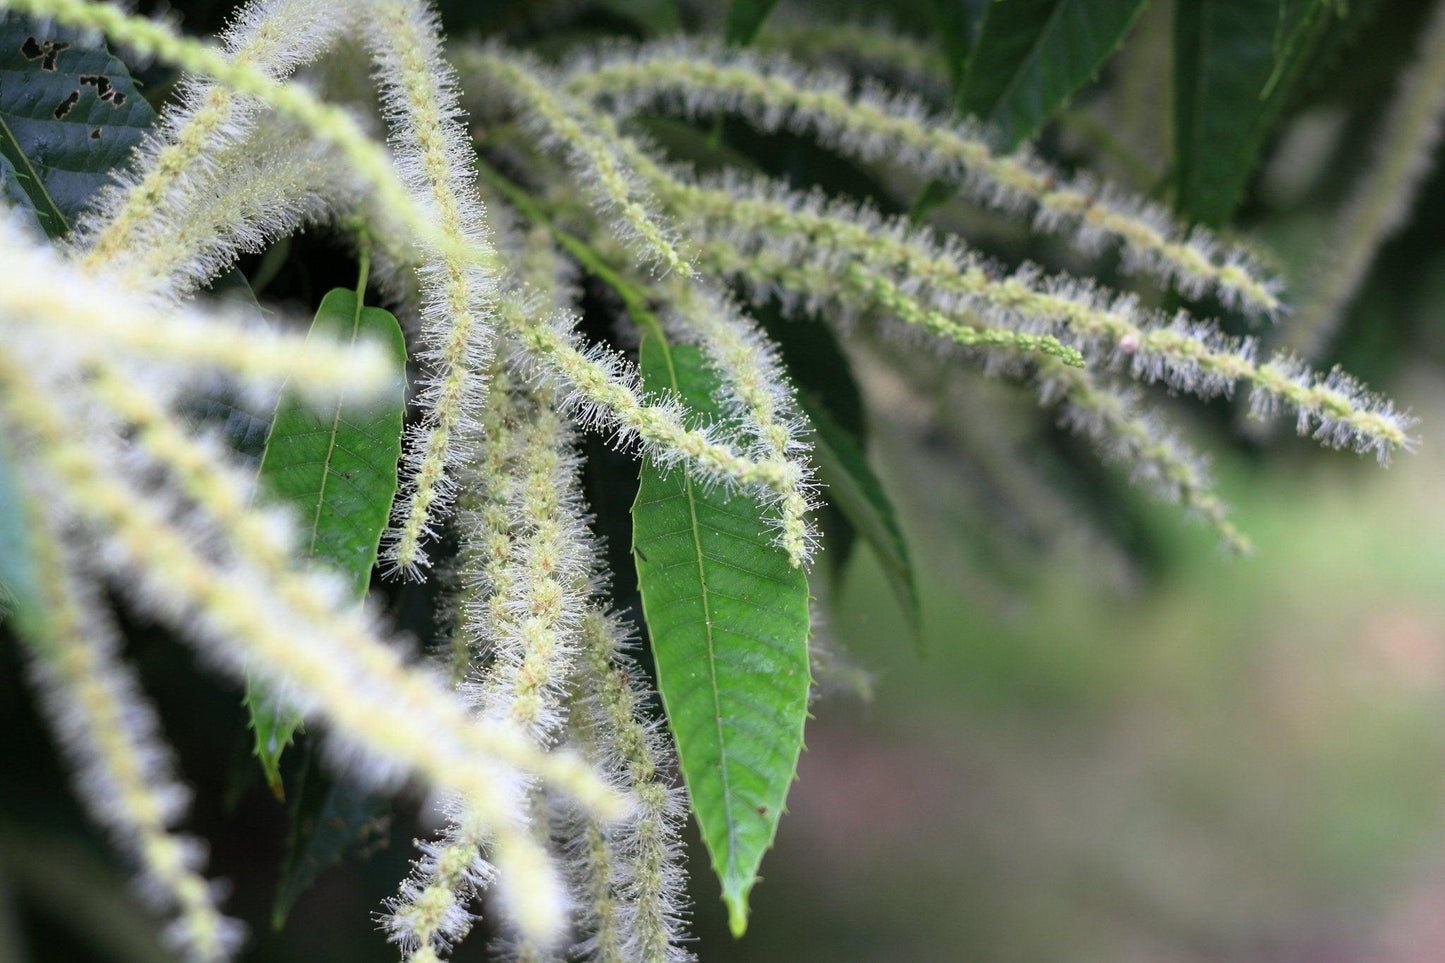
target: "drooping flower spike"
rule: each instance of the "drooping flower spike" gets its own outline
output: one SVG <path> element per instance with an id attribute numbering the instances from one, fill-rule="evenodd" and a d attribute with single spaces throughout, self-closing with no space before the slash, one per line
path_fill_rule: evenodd
<path id="1" fill-rule="evenodd" d="M 92 270 L 109 267 L 117 261 L 176 243 L 171 235 L 177 225 L 187 223 L 176 208 L 223 152 L 236 146 L 256 127 L 261 105 L 226 86 L 194 78 L 182 82 L 177 100 L 166 108 L 156 131 L 147 136 L 130 160 L 136 173 L 108 186 L 71 239 L 85 268 Z M 351 22 L 349 7 L 318 0 L 265 0 L 241 7 L 219 37 L 232 62 L 281 80 L 319 53 Z M 268 176 L 271 165 L 258 165 L 259 176 Z"/>
<path id="2" fill-rule="evenodd" d="M 1286 355 L 1259 361 L 1254 339 L 1231 337 L 1183 312 L 1167 319 L 1142 307 L 1137 300 L 1067 276 L 1048 276 L 1028 265 L 1008 275 L 953 239 L 942 245 L 927 231 L 912 231 L 900 220 L 885 220 L 848 202 L 826 204 L 767 183 L 748 182 L 747 186 L 681 187 L 674 211 L 685 218 L 702 262 L 710 271 L 810 298 L 843 285 L 888 313 L 949 338 L 949 326 L 966 326 L 958 317 L 984 315 L 993 326 L 1047 332 L 1078 345 L 1088 358 L 1125 368 L 1132 376 L 1207 397 L 1232 391 L 1237 383 L 1247 384 L 1260 411 L 1282 406 L 1296 411 L 1301 430 L 1328 444 L 1376 454 L 1384 462 L 1395 449 L 1410 446 L 1411 419 L 1348 380 L 1311 373 Z"/>
<path id="3" fill-rule="evenodd" d="M 501 280 L 484 210 L 476 193 L 470 145 L 457 115 L 455 81 L 440 51 L 440 25 L 434 13 L 418 0 L 375 0 L 366 7 L 369 43 L 382 89 L 383 108 L 392 129 L 398 168 L 420 207 L 429 211 L 446 243 L 419 265 L 422 303 L 420 359 L 428 370 L 419 400 L 425 417 L 410 430 L 405 457 L 405 494 L 396 503 L 392 529 L 387 533 L 384 558 L 398 571 L 416 579 L 429 562 L 423 544 L 433 537 L 455 494 L 454 467 L 477 453 L 460 446 L 486 401 L 486 372 L 494 349 L 496 301 Z M 470 251 L 483 253 L 483 260 L 464 255 Z"/>
<path id="4" fill-rule="evenodd" d="M 111 832 L 120 848 L 138 865 L 144 896 L 174 918 L 166 929 L 166 940 L 192 960 L 213 961 L 227 959 L 239 944 L 245 927 L 221 915 L 216 905 L 218 886 L 203 877 L 204 844 L 173 829 L 188 804 L 189 791 L 176 780 L 169 748 L 161 742 L 156 712 L 144 697 L 133 672 L 120 660 L 117 633 L 90 587 L 74 575 L 82 566 L 39 509 L 44 501 L 33 489 L 25 495 L 33 544 L 10 549 L 28 549 L 35 562 L 35 582 L 45 614 L 20 610 L 22 630 L 31 641 L 32 671 L 57 737 L 75 759 L 82 798 L 93 818 Z"/>
<path id="5" fill-rule="evenodd" d="M 1127 266 L 1172 281 L 1191 294 L 1216 293 L 1228 303 L 1262 316 L 1275 316 L 1281 305 L 1277 282 L 1261 276 L 1244 250 L 1223 247 L 1203 229 L 1182 234 L 1163 209 L 1079 177 L 1069 178 L 1024 150 L 1007 156 L 994 151 L 984 130 L 934 114 L 914 98 L 867 86 L 856 95 L 847 76 L 804 69 L 784 58 L 706 44 L 669 40 L 633 49 L 621 48 L 578 59 L 567 72 L 567 90 L 623 116 L 656 107 L 696 116 L 738 112 L 766 131 L 785 129 L 812 136 L 845 153 L 871 162 L 880 160 L 955 183 L 981 202 L 1006 210 L 1030 209 L 1040 229 L 1067 231 L 1083 249 L 1092 251 L 1108 240 L 1120 243 Z"/>

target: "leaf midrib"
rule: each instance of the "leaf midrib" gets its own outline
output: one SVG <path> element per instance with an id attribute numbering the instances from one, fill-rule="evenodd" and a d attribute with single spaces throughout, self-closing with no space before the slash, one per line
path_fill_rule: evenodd
<path id="1" fill-rule="evenodd" d="M 319 534 L 319 525 L 325 501 L 325 496 L 331 472 L 330 468 L 336 446 L 343 403 L 339 396 L 335 406 L 328 442 L 327 452 L 322 464 L 323 472 L 314 512 L 308 549 L 308 554 L 314 555 Z M 350 337 L 350 344 L 354 345 L 359 331 L 363 302 L 361 296 L 356 296 L 353 317 L 353 326 Z"/>
<path id="2" fill-rule="evenodd" d="M 38 216 L 41 200 L 49 207 L 45 218 L 38 218 L 48 234 L 52 239 L 64 236 L 69 230 L 69 223 L 49 192 L 30 158 L 20 146 L 18 139 L 0 113 L 0 139 L 10 147 L 10 151 L 0 150 L 17 168 L 17 177 L 23 176 L 34 184 L 33 190 L 22 181 L 21 186 L 36 208 Z M 51 218 L 55 219 L 56 229 L 52 230 L 48 223 Z"/>
<path id="3" fill-rule="evenodd" d="M 701 589 L 700 599 L 703 609 L 703 622 L 707 644 L 709 681 L 714 708 L 714 716 L 719 758 L 718 768 L 722 786 L 722 795 L 728 842 L 727 853 L 727 876 L 737 873 L 737 822 L 734 816 L 734 805 L 728 771 L 728 753 L 723 730 L 712 621 L 711 592 L 707 582 L 705 561 L 693 482 L 690 471 L 684 467 L 682 472 Z M 669 344 L 659 328 L 653 336 L 659 338 L 668 372 L 668 377 L 674 392 L 680 392 L 680 385 Z"/>

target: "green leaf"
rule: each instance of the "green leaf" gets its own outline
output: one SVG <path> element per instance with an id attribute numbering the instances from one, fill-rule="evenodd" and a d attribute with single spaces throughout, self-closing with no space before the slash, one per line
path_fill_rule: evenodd
<path id="1" fill-rule="evenodd" d="M 405 343 L 397 320 L 384 309 L 363 306 L 355 292 L 337 288 L 325 296 L 312 324 L 311 334 L 343 339 L 369 338 L 391 346 L 397 361 L 397 380 L 383 396 L 363 403 L 305 404 L 291 392 L 283 392 L 270 428 L 259 474 L 268 493 L 299 511 L 305 549 L 309 557 L 330 565 L 349 579 L 356 599 L 364 597 L 397 485 L 397 463 L 400 456 L 405 387 L 402 373 L 405 362 Z M 300 717 L 281 707 L 277 699 L 258 685 L 248 684 L 246 699 L 255 736 L 255 750 L 274 793 L 282 795 L 278 761 L 300 723 Z"/>
<path id="2" fill-rule="evenodd" d="M 1300 44 L 1307 41 L 1320 19 L 1330 15 L 1347 16 L 1349 4 L 1344 0 L 1280 0 L 1280 8 L 1274 42 L 1275 71 L 1271 78 L 1271 84 L 1281 78 L 1285 67 L 1299 48 Z"/>
<path id="3" fill-rule="evenodd" d="M 1228 221 L 1256 167 L 1265 138 L 1331 19 L 1311 14 L 1296 0 L 1287 0 L 1287 7 L 1255 0 L 1194 0 L 1177 5 L 1175 15 L 1175 98 L 1174 121 L 1177 207 L 1189 220 L 1217 227 Z"/>
<path id="4" fill-rule="evenodd" d="M 764 853 L 771 846 L 801 749 L 810 681 L 808 587 L 805 572 L 790 565 L 785 552 L 772 543 L 774 538 L 757 499 L 697 483 L 683 466 L 663 474 L 651 460 L 644 459 L 633 515 L 633 551 L 658 684 L 697 822 L 722 888 L 735 936 L 746 930 L 748 896 Z M 720 381 L 694 345 L 669 345 L 659 331 L 646 333 L 640 349 L 641 372 L 649 391 L 673 390 L 704 419 L 719 419 Z"/>
<path id="5" fill-rule="evenodd" d="M 730 45 L 746 46 L 753 40 L 776 5 L 777 0 L 733 0 L 729 9 L 725 32 L 725 40 Z"/>
<path id="6" fill-rule="evenodd" d="M 82 46 L 77 32 L 51 24 L 41 24 L 17 13 L 0 14 L 0 176 L 7 197 L 33 210 L 48 236 L 60 237 L 73 225 L 96 191 L 110 180 L 111 172 L 121 166 L 156 119 L 156 113 L 140 93 L 124 65 L 102 47 Z"/>
<path id="7" fill-rule="evenodd" d="M 1078 89 L 1095 77 L 1099 68 L 1115 51 L 1145 5 L 1145 0 L 995 0 L 987 8 L 959 93 L 960 109 L 994 125 L 1010 147 L 1037 134 L 1053 113 L 1067 102 Z"/>
<path id="8" fill-rule="evenodd" d="M 903 611 L 916 645 L 922 646 L 921 612 L 915 577 L 907 546 L 894 509 L 880 481 L 869 464 L 860 441 L 839 423 L 806 392 L 800 392 L 799 401 L 813 428 L 814 455 L 827 497 L 843 514 L 873 550 Z"/>
<path id="9" fill-rule="evenodd" d="M 802 323 L 784 318 L 778 305 L 769 304 L 755 310 L 755 316 L 779 350 L 790 379 L 801 394 L 805 394 L 814 406 L 823 408 L 835 423 L 862 447 L 866 447 L 867 429 L 863 400 L 848 358 L 828 325 L 819 323 Z M 824 501 L 818 520 L 826 550 L 824 559 L 835 578 L 843 572 L 854 548 L 857 532 L 849 517 L 836 505 L 829 489 L 825 486 L 820 493 Z"/>
<path id="10" fill-rule="evenodd" d="M 610 16 L 618 18 L 626 25 L 634 27 L 642 36 L 649 37 L 663 36 L 682 32 L 684 28 L 677 0 L 602 0 L 597 6 L 598 10 L 604 11 Z"/>
<path id="11" fill-rule="evenodd" d="M 321 764 L 312 746 L 308 745 L 293 788 L 286 859 L 272 909 L 272 928 L 277 931 L 282 929 L 296 900 L 326 869 L 340 861 L 349 851 L 366 850 L 370 840 L 384 836 L 390 809 L 389 801 L 344 776 L 332 777 Z"/>
<path id="12" fill-rule="evenodd" d="M 943 52 L 948 66 L 955 93 L 959 92 L 974 44 L 974 40 L 989 0 L 934 0 L 931 4 L 932 22 L 932 32 Z"/>

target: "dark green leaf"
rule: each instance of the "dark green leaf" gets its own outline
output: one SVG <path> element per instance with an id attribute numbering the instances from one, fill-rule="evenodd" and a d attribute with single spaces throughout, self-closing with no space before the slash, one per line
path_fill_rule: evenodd
<path id="1" fill-rule="evenodd" d="M 778 0 L 732 0 L 728 15 L 725 34 L 726 42 L 731 45 L 745 46 L 753 40 L 776 4 Z"/>
<path id="2" fill-rule="evenodd" d="M 763 305 L 754 315 L 778 348 L 791 381 L 825 408 L 840 426 L 862 442 L 866 440 L 867 432 L 864 401 L 848 357 L 831 328 L 822 323 L 786 319 L 775 305 Z"/>
<path id="3" fill-rule="evenodd" d="M 296 899 L 328 868 L 341 860 L 349 851 L 366 848 L 369 840 L 383 835 L 390 809 L 387 799 L 344 777 L 332 777 L 320 763 L 315 751 L 308 747 L 293 788 L 287 854 L 272 910 L 272 927 L 279 931 L 283 926 Z"/>
<path id="4" fill-rule="evenodd" d="M 1311 34 L 1322 18 L 1336 14 L 1344 15 L 1348 10 L 1348 4 L 1343 0 L 1280 0 L 1280 8 L 1274 42 L 1275 71 L 1271 78 L 1271 84 L 1283 76 L 1284 69 Z"/>
<path id="5" fill-rule="evenodd" d="M 956 94 L 961 90 L 962 82 L 974 43 L 974 39 L 985 10 L 988 0 L 932 0 L 933 32 L 944 53 Z"/>
<path id="6" fill-rule="evenodd" d="M 364 597 L 396 487 L 404 404 L 405 343 L 396 319 L 384 309 L 362 306 L 355 291 L 336 289 L 325 296 L 313 322 L 311 333 L 341 339 L 369 338 L 391 346 L 397 359 L 397 381 L 383 397 L 360 403 L 306 404 L 289 392 L 282 393 L 268 436 L 260 470 L 261 481 L 272 496 L 298 510 L 302 526 L 303 548 L 309 556 L 332 566 L 348 578 L 357 599 Z M 246 701 L 255 735 L 255 750 L 273 790 L 280 796 L 279 758 L 301 721 L 257 685 L 248 685 Z"/>
<path id="7" fill-rule="evenodd" d="M 863 400 L 848 358 L 828 325 L 786 320 L 776 305 L 765 305 L 754 313 L 778 348 L 791 381 L 816 406 L 825 409 L 834 421 L 862 447 L 866 447 L 867 429 Z M 824 559 L 835 577 L 842 573 L 854 547 L 857 533 L 849 517 L 834 502 L 831 491 L 823 488 L 824 505 L 818 515 L 825 551 Z"/>
<path id="8" fill-rule="evenodd" d="M 893 507 L 871 466 L 858 439 L 844 428 L 804 391 L 798 398 L 813 427 L 814 455 L 828 500 L 838 508 L 874 551 L 904 614 L 917 646 L 922 642 L 920 607 L 915 578 L 906 543 Z"/>
<path id="9" fill-rule="evenodd" d="M 682 466 L 664 474 L 645 458 L 633 514 L 633 546 L 640 591 L 661 694 L 698 825 L 721 883 L 734 934 L 746 928 L 748 895 L 765 851 L 771 846 L 801 748 L 810 680 L 808 650 L 808 579 L 773 542 L 773 534 L 756 499 L 698 484 Z M 719 418 L 720 382 L 695 346 L 668 344 L 658 331 L 644 336 L 640 350 L 641 371 L 649 390 L 673 389 L 702 418 Z"/>
<path id="10" fill-rule="evenodd" d="M 1314 49 L 1314 41 L 1329 18 L 1284 12 L 1279 4 L 1248 0 L 1195 0 L 1177 5 L 1175 16 L 1175 159 L 1178 208 L 1189 220 L 1213 226 L 1222 225 L 1233 212 L 1255 168 L 1265 137 Z M 1283 45 L 1277 41 L 1283 16 L 1288 17 L 1294 39 Z"/>
<path id="11" fill-rule="evenodd" d="M 1010 147 L 1034 136 L 1056 110 L 1065 105 L 1075 92 L 1094 77 L 1102 64 L 1117 50 L 1126 32 L 1145 6 L 1145 0 L 998 0 L 988 6 L 959 93 L 960 109 L 994 125 Z"/>
<path id="12" fill-rule="evenodd" d="M 74 31 L 51 24 L 43 25 L 13 12 L 0 15 L 0 165 L 6 195 L 31 207 L 48 235 L 58 238 L 67 231 L 98 189 L 110 180 L 111 172 L 121 166 L 157 116 L 137 89 L 125 66 L 102 47 L 83 47 Z"/>
<path id="13" fill-rule="evenodd" d="M 643 36 L 654 37 L 678 33 L 683 30 L 683 22 L 680 14 L 678 0 L 602 0 L 596 8 L 618 19 L 622 27 L 632 26 Z"/>

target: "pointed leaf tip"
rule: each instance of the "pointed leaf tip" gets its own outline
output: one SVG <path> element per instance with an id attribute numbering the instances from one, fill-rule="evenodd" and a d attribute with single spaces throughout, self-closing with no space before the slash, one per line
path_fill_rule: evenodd
<path id="1" fill-rule="evenodd" d="M 684 466 L 664 473 L 645 458 L 633 514 L 634 557 L 659 688 L 693 811 L 722 889 L 733 934 L 740 937 L 747 927 L 747 898 L 765 852 L 771 847 L 800 753 L 811 679 L 808 659 L 809 597 L 806 573 L 790 565 L 759 502 L 750 496 L 692 482 Z M 723 419 L 721 382 L 694 345 L 669 345 L 659 331 L 645 335 L 640 350 L 641 371 L 649 390 L 673 389 L 700 419 Z"/>

